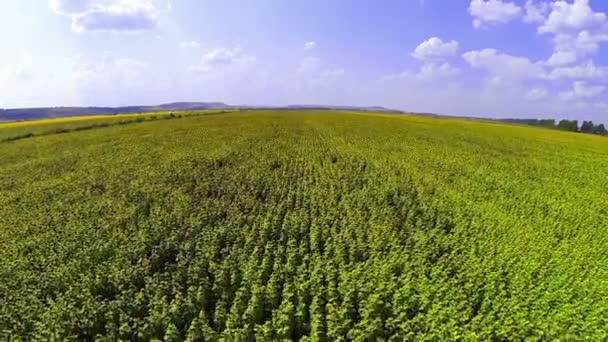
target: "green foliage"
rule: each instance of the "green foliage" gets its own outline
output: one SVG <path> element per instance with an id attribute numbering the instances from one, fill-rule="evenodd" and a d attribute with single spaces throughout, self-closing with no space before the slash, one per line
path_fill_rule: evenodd
<path id="1" fill-rule="evenodd" d="M 562 130 L 576 132 L 578 131 L 578 121 L 576 120 L 569 120 L 563 119 L 558 123 L 557 128 Z"/>
<path id="2" fill-rule="evenodd" d="M 548 128 L 556 128 L 561 130 L 591 134 L 606 135 L 608 132 L 605 128 L 604 124 L 594 125 L 592 121 L 585 121 L 584 120 L 579 130 L 578 123 L 576 120 L 571 121 L 569 120 L 562 120 L 556 125 L 554 119 L 499 119 L 498 121 L 509 123 L 529 125 L 532 126 L 538 126 Z"/>
<path id="3" fill-rule="evenodd" d="M 604 124 L 598 124 L 600 125 L 596 125 L 593 129 L 593 133 L 595 134 L 604 135 L 608 134 L 608 132 L 605 127 Z"/>
<path id="4" fill-rule="evenodd" d="M 152 120 L 130 125 L 117 125 L 0 143 L 0 339 L 28 340 L 235 341 L 428 340 L 607 340 L 608 319 L 608 199 L 605 175 L 608 158 L 608 139 L 522 126 L 410 116 L 353 113 L 251 111 L 216 115 L 185 116 L 178 120 Z M 8 136 L 10 128 L 0 128 L 0 135 Z"/>
<path id="5" fill-rule="evenodd" d="M 585 133 L 593 133 L 595 127 L 592 121 L 583 121 L 582 126 L 581 124 L 580 132 Z"/>
<path id="6" fill-rule="evenodd" d="M 499 121 L 511 123 L 528 125 L 533 126 L 537 126 L 549 128 L 555 128 L 556 126 L 556 120 L 554 119 L 500 119 Z"/>

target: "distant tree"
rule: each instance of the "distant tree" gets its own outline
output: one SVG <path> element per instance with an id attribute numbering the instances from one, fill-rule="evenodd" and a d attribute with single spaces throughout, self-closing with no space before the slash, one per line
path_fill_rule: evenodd
<path id="1" fill-rule="evenodd" d="M 595 127 L 592 121 L 583 121 L 580 131 L 583 133 L 593 133 Z"/>
<path id="2" fill-rule="evenodd" d="M 605 127 L 604 124 L 600 124 L 596 126 L 595 126 L 593 130 L 594 135 L 595 134 L 606 135 L 608 132 Z"/>
<path id="3" fill-rule="evenodd" d="M 556 124 L 556 120 L 554 119 L 541 119 L 537 121 L 539 121 L 539 125 L 544 127 L 555 128 Z"/>
<path id="4" fill-rule="evenodd" d="M 578 121 L 576 120 L 567 120 L 563 119 L 565 120 L 561 120 L 557 126 L 558 129 L 569 131 L 577 132 L 578 130 Z"/>
<path id="5" fill-rule="evenodd" d="M 529 125 L 534 126 L 538 126 L 550 128 L 555 128 L 556 124 L 556 123 L 555 119 L 503 119 L 499 121 L 501 121 L 511 123 Z"/>

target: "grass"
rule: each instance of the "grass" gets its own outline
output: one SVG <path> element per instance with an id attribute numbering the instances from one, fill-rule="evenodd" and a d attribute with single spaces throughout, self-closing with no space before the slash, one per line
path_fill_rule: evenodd
<path id="1" fill-rule="evenodd" d="M 608 321 L 608 184 L 604 176 L 608 165 L 608 140 L 595 136 L 493 123 L 399 115 L 312 111 L 244 111 L 219 115 L 203 115 L 42 136 L 0 144 L 0 335 L 35 339 L 216 340 L 260 339 L 277 340 L 523 340 L 606 340 Z"/>

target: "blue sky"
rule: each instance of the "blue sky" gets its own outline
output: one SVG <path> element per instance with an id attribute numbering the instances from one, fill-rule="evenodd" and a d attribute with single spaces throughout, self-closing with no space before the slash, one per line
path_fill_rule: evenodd
<path id="1" fill-rule="evenodd" d="M 392 1 L 326 0 L 291 1 L 275 0 L 21 0 L 0 2 L 0 29 L 3 33 L 0 48 L 0 108 L 37 106 L 153 104 L 176 101 L 222 101 L 233 104 L 277 105 L 296 104 L 379 105 L 413 111 L 496 117 L 562 117 L 608 122 L 608 2 L 601 0 L 396 0 Z"/>

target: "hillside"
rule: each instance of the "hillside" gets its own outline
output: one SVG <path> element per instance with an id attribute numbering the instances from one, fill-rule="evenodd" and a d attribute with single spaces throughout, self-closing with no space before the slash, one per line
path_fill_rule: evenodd
<path id="1" fill-rule="evenodd" d="M 220 102 L 175 102 L 165 104 L 150 106 L 96 107 L 52 107 L 30 108 L 0 109 L 0 121 L 16 121 L 81 116 L 91 116 L 146 113 L 168 111 L 232 110 L 240 108 L 247 109 L 256 109 L 261 110 L 265 109 L 280 110 L 333 110 L 391 112 L 396 113 L 402 113 L 402 111 L 390 109 L 379 106 L 364 107 L 350 106 L 310 105 L 291 105 L 284 107 L 273 106 L 230 105 Z"/>
<path id="2" fill-rule="evenodd" d="M 167 111 L 201 110 L 220 109 L 230 109 L 234 107 L 220 102 L 173 102 L 175 103 L 164 104 L 153 106 L 134 106 L 112 107 L 52 107 L 30 108 L 8 109 L 0 109 L 0 121 L 12 121 L 62 117 L 77 116 L 111 115 Z"/>
<path id="3" fill-rule="evenodd" d="M 608 184 L 604 176 L 608 165 L 608 139 L 559 131 L 495 123 L 405 115 L 309 110 L 269 110 L 175 116 L 95 126 L 87 123 L 88 130 L 70 129 L 58 135 L 65 122 L 42 121 L 24 126 L 0 124 L 0 137 L 21 136 L 0 142 L 0 338 L 59 339 L 65 338 L 146 341 L 156 339 L 171 341 L 234 340 L 393 340 L 607 340 L 608 319 Z"/>

